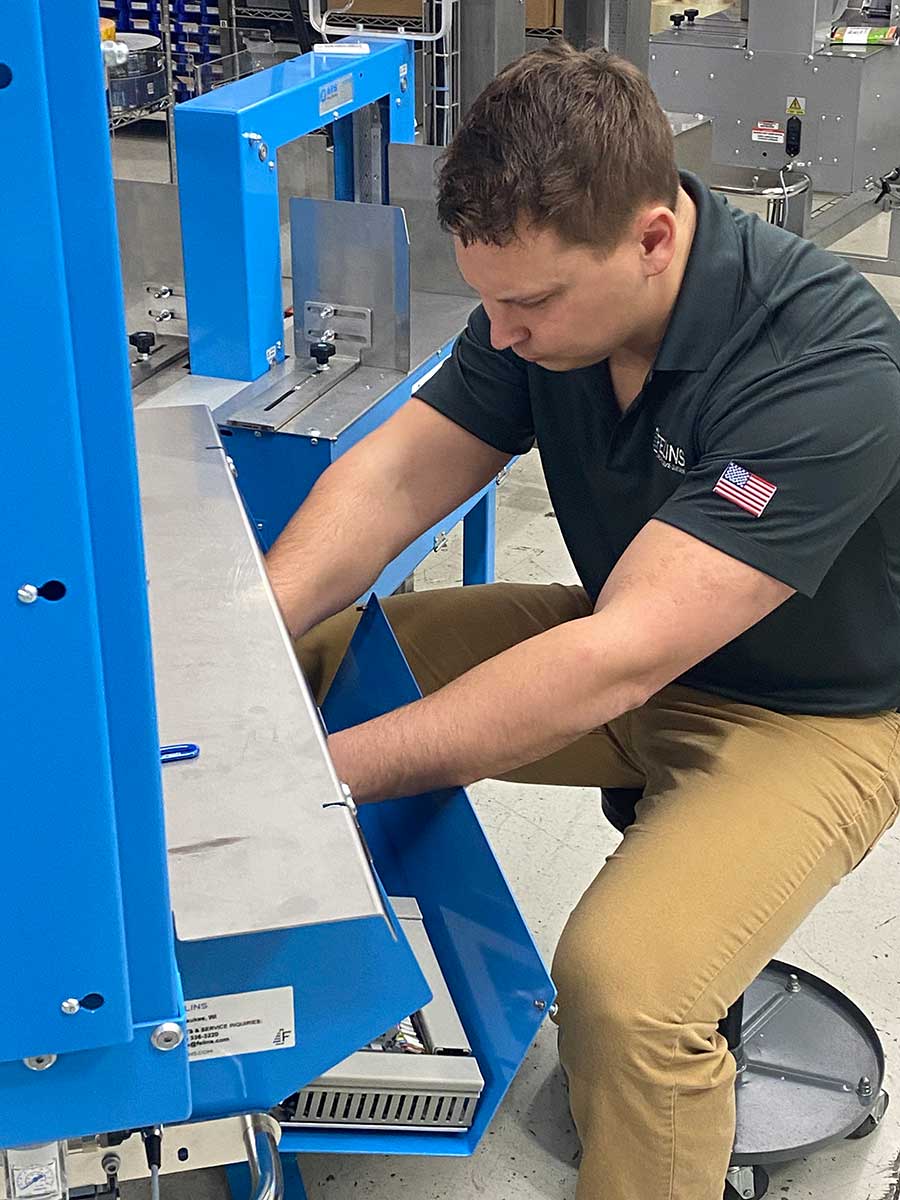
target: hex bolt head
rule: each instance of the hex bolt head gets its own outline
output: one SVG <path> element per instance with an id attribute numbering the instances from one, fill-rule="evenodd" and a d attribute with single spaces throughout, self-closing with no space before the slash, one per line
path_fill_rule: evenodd
<path id="1" fill-rule="evenodd" d="M 17 597 L 20 602 L 24 604 L 30 604 L 35 602 L 40 597 L 36 585 L 28 584 L 20 586 L 17 592 Z"/>
<path id="2" fill-rule="evenodd" d="M 857 1086 L 857 1094 L 861 1097 L 871 1097 L 873 1090 L 871 1081 L 867 1076 L 861 1077 Z"/>
<path id="3" fill-rule="evenodd" d="M 539 998 L 534 1000 L 534 1007 L 540 1011 L 544 1011 L 547 1007 L 546 1001 Z"/>
<path id="4" fill-rule="evenodd" d="M 160 1051 L 170 1051 L 180 1046 L 184 1039 L 184 1032 L 181 1026 L 173 1022 L 165 1022 L 155 1028 L 151 1036 L 151 1044 Z"/>
<path id="5" fill-rule="evenodd" d="M 67 1015 L 73 1015 L 79 1012 L 81 1006 L 79 1001 L 74 998 L 68 998 L 61 1003 L 61 1011 Z"/>
<path id="6" fill-rule="evenodd" d="M 257 151 L 258 157 L 261 162 L 266 162 L 268 158 L 268 153 L 269 153 L 267 144 L 263 141 L 259 143 Z"/>
<path id="7" fill-rule="evenodd" d="M 793 993 L 798 993 L 801 989 L 801 984 L 796 974 L 790 974 L 786 986 L 786 991 Z"/>

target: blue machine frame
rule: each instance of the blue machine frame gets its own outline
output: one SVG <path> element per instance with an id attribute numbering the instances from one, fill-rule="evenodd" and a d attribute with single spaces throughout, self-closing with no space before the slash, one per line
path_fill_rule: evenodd
<path id="1" fill-rule="evenodd" d="M 179 168 L 179 191 L 192 371 L 196 374 L 252 381 L 284 358 L 279 209 L 276 152 L 279 147 L 330 122 L 335 124 L 335 198 L 353 199 L 352 112 L 381 100 L 387 115 L 383 128 L 396 143 L 414 141 L 413 66 L 410 45 L 404 41 L 373 42 L 364 55 L 309 53 L 178 106 L 175 117 Z M 210 179 L 216 179 L 215 202 L 209 203 Z"/>
<path id="2" fill-rule="evenodd" d="M 10 455 L 0 476 L 0 506 L 8 523 L 0 551 L 3 590 L 4 734 L 14 751 L 5 756 L 4 807 L 5 862 L 0 938 L 10 982 L 0 997 L 0 1145 L 185 1118 L 190 1110 L 186 1045 L 165 1054 L 153 1049 L 149 1035 L 160 1021 L 184 1022 L 171 924 L 138 489 L 103 75 L 97 40 L 97 12 L 90 0 L 74 0 L 65 23 L 52 0 L 26 0 L 0 19 L 5 70 L 0 71 L 0 121 L 17 139 L 17 165 L 0 176 L 0 209 L 9 232 L 0 245 L 0 274 L 15 301 L 5 315 L 0 368 L 8 403 L 5 414 Z M 51 1072 L 29 1072 L 21 1060 L 53 1052 L 61 1056 Z M 88 997 L 99 1007 L 63 1012 L 63 1001 Z M 18 589 L 29 584 L 44 592 L 34 603 L 21 602 Z M 140 1078 L 141 1088 L 124 1088 L 121 1081 Z"/>
<path id="3" fill-rule="evenodd" d="M 403 40 L 366 43 L 366 53 L 312 52 L 178 106 L 175 117 L 179 167 L 179 189 L 192 373 L 253 381 L 285 357 L 276 149 L 327 124 L 333 125 L 335 198 L 353 200 L 353 113 L 376 102 L 382 105 L 383 202 L 389 198 L 387 143 L 414 141 L 414 68 L 411 45 Z M 239 485 L 264 549 L 269 548 L 327 466 L 401 407 L 417 384 L 451 352 L 452 338 L 334 440 L 220 426 L 239 471 Z M 464 521 L 463 583 L 488 583 L 494 579 L 496 496 L 493 482 L 424 534 L 388 566 L 372 590 L 381 597 L 394 591 L 457 522 Z M 210 179 L 216 180 L 215 202 L 210 204 Z"/>
<path id="4" fill-rule="evenodd" d="M 71 0 L 70 20 L 60 26 L 54 0 L 26 0 L 0 22 L 9 61 L 0 65 L 0 113 L 4 127 L 17 129 L 20 162 L 0 180 L 0 206 L 12 235 L 2 240 L 3 277 L 18 302 L 8 310 L 0 373 L 8 392 L 7 432 L 16 449 L 0 478 L 0 500 L 9 525 L 0 558 L 8 620 L 3 627 L 3 657 L 10 680 L 3 712 L 7 742 L 4 816 L 7 845 L 0 939 L 12 980 L 0 998 L 0 1147 L 268 1108 L 427 1000 L 427 986 L 397 925 L 369 919 L 194 943 L 175 942 L 171 921 L 140 509 L 104 91 L 93 0 Z M 473 1129 L 461 1135 L 290 1134 L 284 1153 L 307 1148 L 467 1155 L 475 1148 L 553 999 L 553 987 L 465 794 L 460 790 L 371 808 L 362 818 L 383 889 L 416 897 L 487 1084 Z M 188 998 L 295 983 L 295 1021 L 303 1033 L 294 1049 L 188 1062 L 187 1040 L 165 1052 L 152 1046 L 151 1033 L 163 1021 L 185 1026 L 182 984 Z M 334 730 L 414 699 L 416 687 L 376 602 L 367 613 L 330 696 L 325 718 Z M 24 1058 L 58 1055 L 51 1071 L 29 1070 Z M 393 44 L 384 61 L 398 69 L 408 51 Z"/>

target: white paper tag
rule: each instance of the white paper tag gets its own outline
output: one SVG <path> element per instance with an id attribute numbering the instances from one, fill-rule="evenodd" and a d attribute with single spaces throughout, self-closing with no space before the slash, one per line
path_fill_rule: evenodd
<path id="1" fill-rule="evenodd" d="M 348 74 L 336 80 L 323 85 L 319 89 L 319 115 L 324 116 L 346 104 L 352 102 L 354 97 L 353 74 Z"/>
<path id="2" fill-rule="evenodd" d="M 867 44 L 870 30 L 868 26 L 858 27 L 847 26 L 844 32 L 843 40 L 844 44 Z"/>
<path id="3" fill-rule="evenodd" d="M 189 1043 L 188 1060 L 225 1057 L 288 1048 L 295 1046 L 293 986 L 282 987 L 185 1001 Z"/>

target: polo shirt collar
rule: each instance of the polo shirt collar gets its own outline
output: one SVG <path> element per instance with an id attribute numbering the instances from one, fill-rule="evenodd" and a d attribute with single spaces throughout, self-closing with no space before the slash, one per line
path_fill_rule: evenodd
<path id="1" fill-rule="evenodd" d="M 706 369 L 728 338 L 738 309 L 744 273 L 741 242 L 730 211 L 722 199 L 717 197 L 692 173 L 680 172 L 681 183 L 697 208 L 697 225 L 681 289 L 653 367 L 654 371 L 701 371 Z"/>

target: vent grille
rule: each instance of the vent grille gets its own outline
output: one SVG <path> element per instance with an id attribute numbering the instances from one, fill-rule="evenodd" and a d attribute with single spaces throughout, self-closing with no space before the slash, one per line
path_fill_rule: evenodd
<path id="1" fill-rule="evenodd" d="M 300 1091 L 292 1123 L 313 1124 L 321 1126 L 413 1127 L 422 1128 L 465 1129 L 471 1127 L 479 1093 L 449 1095 L 425 1091 L 361 1090 L 337 1090 L 314 1087 Z"/>

